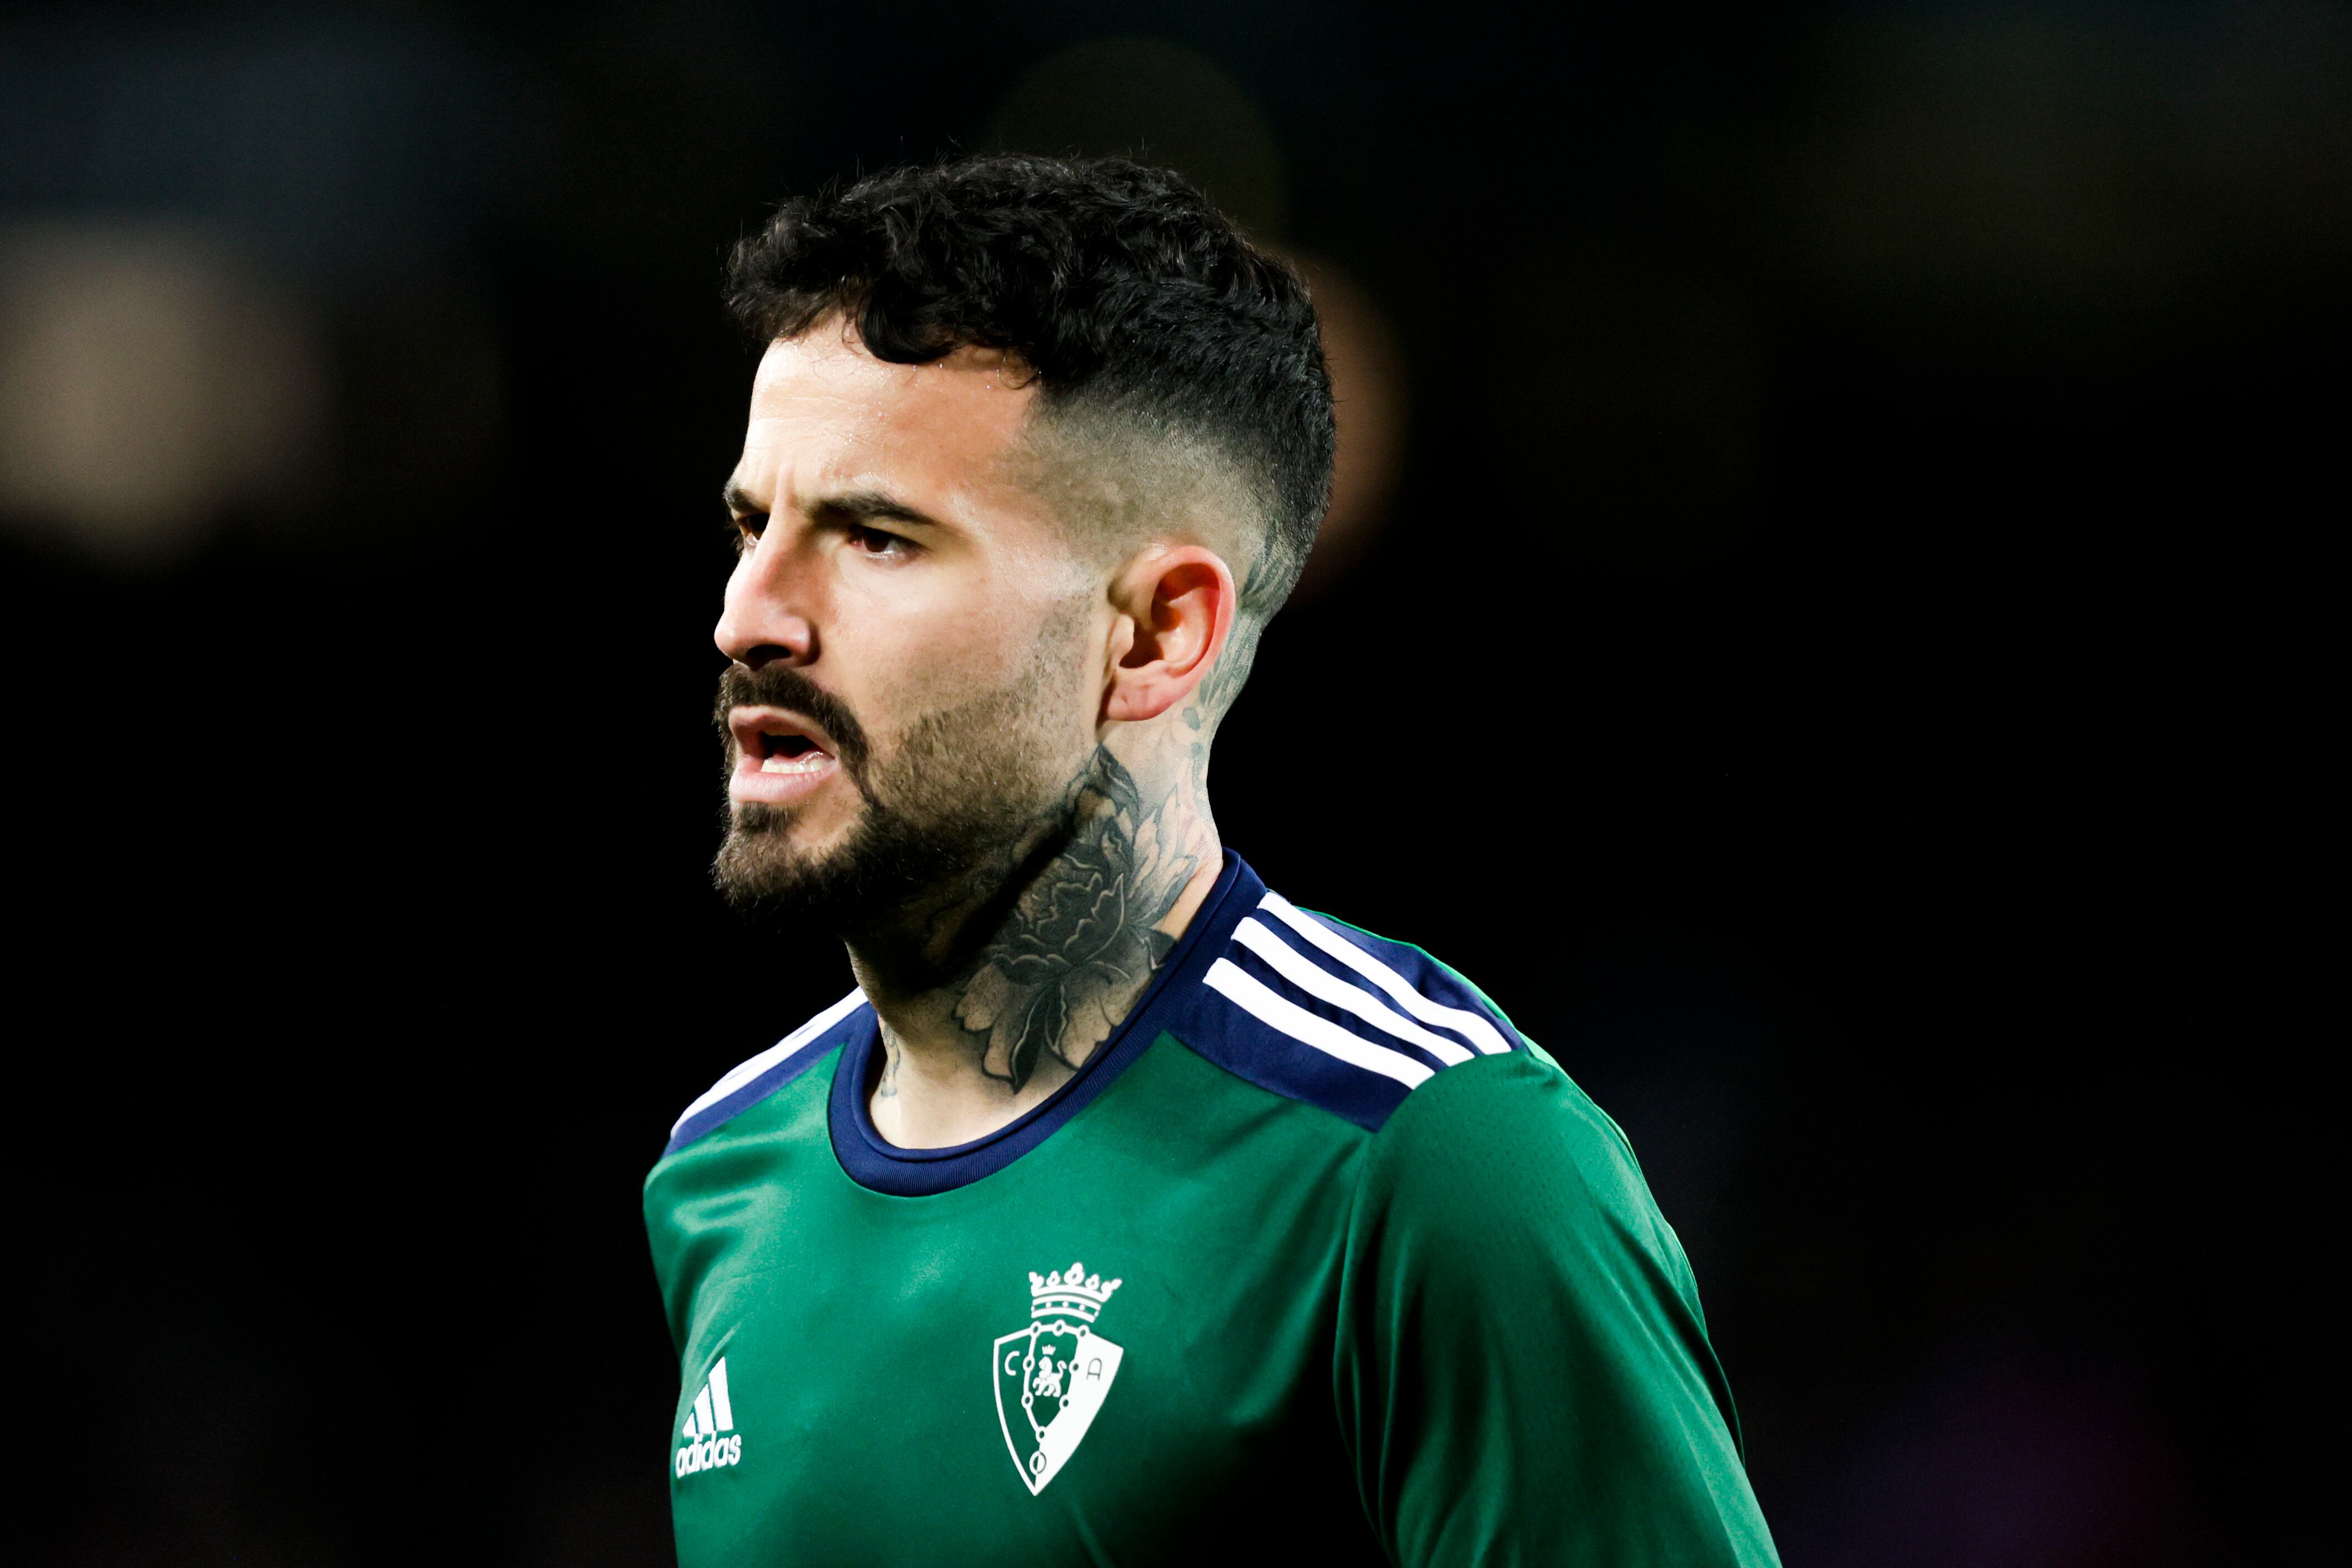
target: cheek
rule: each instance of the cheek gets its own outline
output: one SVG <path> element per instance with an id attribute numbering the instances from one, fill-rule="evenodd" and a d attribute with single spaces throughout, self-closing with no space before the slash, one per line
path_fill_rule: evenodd
<path id="1" fill-rule="evenodd" d="M 1050 625 L 1041 626 L 1038 610 L 1028 605 L 996 609 L 961 604 L 929 616 L 903 620 L 877 643 L 869 667 L 876 699 L 894 718 L 910 721 L 925 713 L 964 705 L 980 694 L 1037 686 L 1042 679 L 1059 684 L 1077 661 L 1072 640 Z"/>

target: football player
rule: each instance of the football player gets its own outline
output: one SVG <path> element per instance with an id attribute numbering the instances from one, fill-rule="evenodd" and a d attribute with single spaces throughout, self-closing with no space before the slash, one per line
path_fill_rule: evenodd
<path id="1" fill-rule="evenodd" d="M 682 1115 L 646 1188 L 646 1217 L 683 1374 L 670 1463 L 677 1542 L 687 1568 L 783 1563 L 1772 1564 L 1690 1268 L 1616 1125 L 1470 981 L 1426 953 L 1289 901 L 1220 839 L 1207 785 L 1212 746 L 1314 538 L 1333 471 L 1332 397 L 1306 287 L 1175 176 L 1129 163 L 998 156 L 890 173 L 787 205 L 733 257 L 731 307 L 764 347 L 727 502 L 740 550 L 717 628 L 730 814 L 714 875 L 732 904 L 777 926 L 779 964 L 823 936 L 845 943 L 857 989 L 725 1077 Z M 1366 789 L 1460 789 L 1443 751 L 1368 757 Z M 1375 671 L 1357 668 L 1332 695 L 1389 725 Z M 1411 879 L 1417 850 L 1403 835 L 1359 848 Z"/>

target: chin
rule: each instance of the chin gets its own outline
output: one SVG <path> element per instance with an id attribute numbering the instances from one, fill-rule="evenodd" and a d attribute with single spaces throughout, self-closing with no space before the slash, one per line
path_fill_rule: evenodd
<path id="1" fill-rule="evenodd" d="M 712 865 L 713 882 L 732 910 L 763 923 L 847 938 L 881 921 L 908 896 L 909 889 L 887 854 L 877 855 L 867 835 L 854 830 L 819 847 L 805 842 L 809 826 L 789 811 L 754 804 L 738 804 L 730 813 L 728 835 Z"/>
<path id="2" fill-rule="evenodd" d="M 730 808 L 727 835 L 712 865 L 713 880 L 730 903 L 745 908 L 793 902 L 815 887 L 840 879 L 845 847 L 835 845 L 829 852 L 803 842 L 808 827 L 791 812 L 764 805 L 738 803 Z"/>
<path id="3" fill-rule="evenodd" d="M 956 803 L 965 809 L 911 814 L 870 798 L 844 823 L 828 816 L 813 823 L 807 807 L 739 801 L 730 805 L 727 837 L 712 866 L 714 882 L 731 907 L 748 916 L 853 939 L 897 929 L 912 910 L 968 882 L 978 868 L 1011 871 L 1029 824 L 1023 814 Z"/>

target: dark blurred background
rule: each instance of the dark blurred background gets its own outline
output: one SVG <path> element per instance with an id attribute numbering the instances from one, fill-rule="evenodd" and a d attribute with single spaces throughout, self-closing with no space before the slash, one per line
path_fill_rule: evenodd
<path id="1" fill-rule="evenodd" d="M 0 22 L 0 620 L 7 641 L 15 1391 L 34 1488 L 0 1530 L 26 1563 L 664 1563 L 667 1443 L 676 1376 L 640 1231 L 637 1186 L 685 1102 L 845 986 L 836 952 L 755 940 L 707 889 L 719 801 L 709 634 L 728 556 L 718 505 L 754 361 L 716 303 L 722 248 L 782 195 L 855 171 L 980 146 L 1141 153 L 1179 165 L 1315 277 L 1343 394 L 1344 479 L 1332 528 L 1221 746 L 1215 793 L 1228 838 L 1292 898 L 1426 946 L 1472 973 L 1622 1121 L 1692 1257 L 1743 1413 L 1753 1479 L 1791 1567 L 2339 1562 L 2306 1415 L 2338 1406 L 2330 1319 L 2294 1305 L 2308 1243 L 2266 1224 L 2312 1193 L 2285 1165 L 2319 1097 L 2297 1064 L 2328 1037 L 2280 999 L 2322 953 L 2321 837 L 2296 826 L 2323 761 L 2324 539 L 2339 530 L 2352 271 L 2352 16 L 2320 4 L 1390 6 L 1307 1 L 824 5 L 710 4 L 15 7 Z"/>

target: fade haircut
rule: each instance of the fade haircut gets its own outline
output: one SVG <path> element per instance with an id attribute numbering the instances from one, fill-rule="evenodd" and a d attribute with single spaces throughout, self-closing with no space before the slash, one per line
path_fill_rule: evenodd
<path id="1" fill-rule="evenodd" d="M 1329 382 L 1307 289 L 1295 269 L 1256 247 L 1178 174 L 1118 159 L 1076 161 L 1004 153 L 896 170 L 785 203 L 763 229 L 736 246 L 729 267 L 728 304 L 738 321 L 761 343 L 796 336 L 825 316 L 843 315 L 875 357 L 894 363 L 930 363 L 966 345 L 1009 352 L 1036 374 L 1040 419 L 1195 451 L 1229 468 L 1256 517 L 1236 520 L 1256 536 L 1255 558 L 1244 566 L 1239 630 L 1222 687 L 1228 694 L 1246 669 L 1258 633 L 1295 585 L 1328 500 L 1336 443 Z"/>

